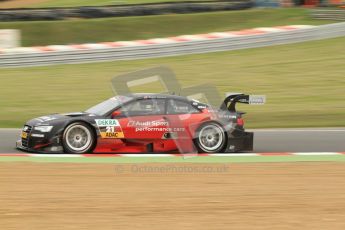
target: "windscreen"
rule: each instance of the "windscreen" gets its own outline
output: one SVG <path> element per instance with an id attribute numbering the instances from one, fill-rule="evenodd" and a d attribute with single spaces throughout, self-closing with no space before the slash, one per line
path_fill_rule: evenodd
<path id="1" fill-rule="evenodd" d="M 133 99 L 132 98 L 127 96 L 116 96 L 112 98 L 111 98 L 96 105 L 92 107 L 85 111 L 86 112 L 92 114 L 103 116 L 109 113 L 113 110 L 120 105 L 129 101 Z"/>

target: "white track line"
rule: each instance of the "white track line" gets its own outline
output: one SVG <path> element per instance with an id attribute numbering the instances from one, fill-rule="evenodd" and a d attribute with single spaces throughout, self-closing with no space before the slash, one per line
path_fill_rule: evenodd
<path id="1" fill-rule="evenodd" d="M 311 156 L 326 155 L 341 155 L 341 153 L 335 152 L 297 152 L 295 153 L 291 153 L 294 155 L 307 156 Z"/>
<path id="2" fill-rule="evenodd" d="M 173 157 L 176 155 L 170 154 L 119 154 L 120 157 Z"/>
<path id="3" fill-rule="evenodd" d="M 73 158 L 78 157 L 84 157 L 83 155 L 75 154 L 28 154 L 28 156 L 33 157 L 54 157 L 52 158 L 56 157 L 60 158 L 65 157 Z"/>
<path id="4" fill-rule="evenodd" d="M 259 154 L 257 153 L 217 153 L 215 154 L 210 154 L 210 156 L 224 157 L 225 155 L 225 157 L 230 156 L 235 156 L 233 157 L 240 156 L 259 156 Z"/>

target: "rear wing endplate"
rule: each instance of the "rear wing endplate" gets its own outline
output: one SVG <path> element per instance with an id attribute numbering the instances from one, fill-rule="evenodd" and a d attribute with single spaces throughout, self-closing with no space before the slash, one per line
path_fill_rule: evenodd
<path id="1" fill-rule="evenodd" d="M 228 93 L 222 104 L 220 108 L 222 110 L 227 110 L 231 112 L 236 112 L 236 104 L 239 103 L 256 105 L 260 105 L 265 104 L 266 100 L 266 96 L 262 95 L 249 95 L 241 93 Z"/>

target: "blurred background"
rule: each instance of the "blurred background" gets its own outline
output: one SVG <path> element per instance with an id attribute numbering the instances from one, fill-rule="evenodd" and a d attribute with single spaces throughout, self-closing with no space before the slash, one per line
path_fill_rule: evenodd
<path id="1" fill-rule="evenodd" d="M 183 87 L 206 83 L 214 84 L 223 96 L 227 92 L 241 92 L 268 96 L 266 106 L 244 106 L 242 110 L 247 111 L 247 128 L 282 127 L 328 127 L 345 126 L 345 39 L 344 35 L 345 1 L 339 0 L 255 0 L 212 1 L 148 0 L 113 1 L 109 0 L 0 0 L 0 127 L 21 127 L 25 121 L 31 118 L 47 114 L 76 111 L 81 111 L 113 95 L 111 87 L 111 79 L 117 75 L 151 67 L 166 66 L 172 69 Z M 275 28 L 292 25 L 302 25 L 315 26 L 300 34 L 301 42 L 292 42 L 283 34 L 269 39 L 279 39 L 283 42 L 256 48 L 245 48 L 201 51 L 186 55 L 147 56 L 143 59 L 138 54 L 129 60 L 101 59 L 102 54 L 89 60 L 69 61 L 76 48 L 81 59 L 89 53 L 83 44 L 113 45 L 120 41 L 140 41 L 156 38 L 178 37 L 184 35 L 205 34 L 218 32 L 241 31 L 242 35 L 254 28 Z M 338 23 L 327 35 L 318 27 Z M 64 59 L 61 63 L 49 61 L 55 54 Z M 155 88 L 146 87 L 143 91 L 155 91 Z M 109 52 L 103 47 L 96 52 Z M 38 52 L 48 52 L 40 57 Z M 126 51 L 120 51 L 121 55 L 127 55 Z M 260 43 L 268 38 L 262 37 Z"/>

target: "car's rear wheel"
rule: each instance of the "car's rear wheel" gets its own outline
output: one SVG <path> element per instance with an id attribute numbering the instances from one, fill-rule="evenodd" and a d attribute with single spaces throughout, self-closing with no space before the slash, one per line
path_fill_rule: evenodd
<path id="1" fill-rule="evenodd" d="M 226 144 L 226 135 L 223 128 L 217 123 L 213 122 L 210 122 L 203 124 L 198 130 L 196 134 L 195 142 L 199 152 L 214 153 L 219 152 L 223 150 Z"/>
<path id="2" fill-rule="evenodd" d="M 90 127 L 86 124 L 81 122 L 77 122 L 69 125 L 65 130 L 63 134 L 63 140 L 62 140 L 64 148 L 66 153 L 80 154 L 85 153 L 92 152 L 93 149 L 95 144 L 95 135 L 91 127 Z"/>

